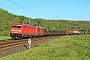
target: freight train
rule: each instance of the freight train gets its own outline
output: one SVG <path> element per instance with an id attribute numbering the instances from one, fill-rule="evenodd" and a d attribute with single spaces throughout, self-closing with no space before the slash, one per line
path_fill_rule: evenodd
<path id="1" fill-rule="evenodd" d="M 35 26 L 28 24 L 27 24 L 20 22 L 14 22 L 13 21 L 12 26 L 10 30 L 10 35 L 12 38 L 12 39 L 16 40 L 14 39 L 19 39 L 27 37 L 34 37 L 41 36 L 54 35 L 60 35 L 61 34 L 60 31 L 46 31 L 43 27 Z"/>
<path id="2" fill-rule="evenodd" d="M 57 35 L 68 35 L 66 34 L 71 35 L 76 34 L 71 30 L 67 30 L 66 32 L 62 33 L 59 31 L 51 31 L 53 30 L 45 31 L 47 30 L 42 27 L 36 26 L 35 26 L 28 24 L 26 24 L 22 22 L 14 22 L 13 21 L 12 26 L 10 30 L 10 35 L 12 38 L 13 39 L 19 39 L 29 37 L 30 38 L 31 37 L 44 36 Z"/>

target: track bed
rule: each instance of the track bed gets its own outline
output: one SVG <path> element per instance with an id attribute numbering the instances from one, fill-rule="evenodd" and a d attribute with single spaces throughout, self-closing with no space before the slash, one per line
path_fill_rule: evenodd
<path id="1" fill-rule="evenodd" d="M 19 40 L 1 40 L 0 43 L 0 57 L 3 57 L 17 52 L 25 50 L 29 48 L 28 39 L 21 39 Z M 39 45 L 40 44 L 48 41 L 53 40 L 56 38 L 61 37 L 59 36 L 47 36 L 45 37 L 41 37 L 31 38 L 31 48 Z"/>

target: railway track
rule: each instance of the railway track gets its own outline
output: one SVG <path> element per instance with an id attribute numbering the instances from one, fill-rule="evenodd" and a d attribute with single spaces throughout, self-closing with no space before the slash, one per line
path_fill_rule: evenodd
<path id="1" fill-rule="evenodd" d="M 28 39 L 15 40 L 10 40 L 12 39 L 8 40 L 1 40 L 0 43 L 0 51 L 6 49 L 18 46 L 28 44 Z M 32 46 L 33 47 L 37 45 L 45 42 L 50 40 L 51 39 L 58 37 L 59 36 L 46 36 L 48 37 L 43 37 L 31 38 Z M 33 45 L 34 44 L 36 45 Z"/>
<path id="2" fill-rule="evenodd" d="M 21 39 L 21 40 L 2 40 L 0 41 L 0 55 L 2 57 L 2 56 L 6 56 L 10 54 L 13 54 L 13 53 L 9 53 L 13 51 L 15 53 L 15 52 L 18 52 L 29 48 L 28 39 Z M 31 38 L 31 48 L 36 46 L 42 43 L 47 42 L 47 41 L 54 40 L 56 38 L 60 37 L 60 36 L 46 36 L 46 37 L 36 37 L 36 38 Z M 18 48 L 17 47 L 18 47 Z M 23 49 L 24 48 L 24 49 Z M 17 49 L 18 49 L 18 50 Z M 20 49 L 20 50 L 19 50 Z M 17 50 L 17 51 L 16 50 Z M 15 51 L 15 52 L 14 51 Z"/>
<path id="3" fill-rule="evenodd" d="M 6 49 L 7 49 L 18 46 L 27 44 L 27 40 L 22 40 L 24 41 L 10 41 L 6 43 L 0 44 L 0 51 Z"/>

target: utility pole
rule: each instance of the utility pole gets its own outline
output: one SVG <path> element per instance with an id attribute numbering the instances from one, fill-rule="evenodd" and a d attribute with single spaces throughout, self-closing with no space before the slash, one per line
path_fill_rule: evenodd
<path id="1" fill-rule="evenodd" d="M 38 26 L 40 26 L 40 21 L 37 20 Z"/>
<path id="2" fill-rule="evenodd" d="M 68 35 L 68 25 L 66 28 L 67 32 L 67 37 Z"/>
<path id="3" fill-rule="evenodd" d="M 31 20 L 29 17 L 29 23 L 30 25 L 30 20 Z"/>
<path id="4" fill-rule="evenodd" d="M 60 25 L 60 20 L 59 23 L 59 30 L 61 30 Z"/>
<path id="5" fill-rule="evenodd" d="M 24 16 L 20 16 L 21 19 L 24 24 Z"/>
<path id="6" fill-rule="evenodd" d="M 58 16 L 56 16 L 57 20 L 59 20 L 59 28 L 58 26 L 60 32 L 61 29 L 60 26 L 60 20 Z"/>

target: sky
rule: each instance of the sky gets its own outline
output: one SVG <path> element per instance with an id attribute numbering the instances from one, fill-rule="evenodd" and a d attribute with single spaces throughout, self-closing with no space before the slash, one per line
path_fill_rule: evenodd
<path id="1" fill-rule="evenodd" d="M 67 20 L 81 20 L 90 21 L 90 0 L 1 0 L 0 3 L 0 8 L 1 8 L 8 11 L 8 12 L 13 14 L 20 15 L 33 18 L 37 18 L 50 19 L 50 20 L 52 19 L 56 19 L 56 20 L 60 19 Z"/>

